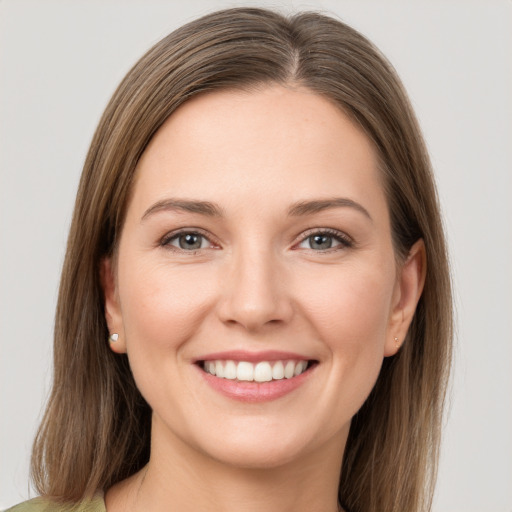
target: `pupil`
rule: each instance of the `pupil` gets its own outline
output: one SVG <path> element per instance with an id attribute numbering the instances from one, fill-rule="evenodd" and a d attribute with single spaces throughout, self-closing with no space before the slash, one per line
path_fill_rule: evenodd
<path id="1" fill-rule="evenodd" d="M 315 235 L 312 237 L 312 242 L 311 244 L 312 248 L 325 249 L 329 249 L 332 245 L 332 238 L 329 236 L 319 235 Z"/>
<path id="2" fill-rule="evenodd" d="M 179 240 L 180 244 L 181 249 L 198 249 L 201 247 L 201 243 L 200 236 L 195 234 L 185 234 L 187 235 L 182 235 Z"/>

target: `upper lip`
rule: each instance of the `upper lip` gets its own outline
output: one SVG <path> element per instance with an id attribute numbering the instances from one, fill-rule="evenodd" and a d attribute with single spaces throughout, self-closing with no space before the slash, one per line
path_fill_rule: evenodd
<path id="1" fill-rule="evenodd" d="M 305 360 L 307 361 L 312 359 L 312 358 L 299 354 L 291 352 L 283 351 L 268 350 L 255 352 L 243 350 L 232 350 L 213 353 L 209 353 L 194 359 L 194 362 L 213 360 L 227 360 L 253 362 L 287 360 L 294 360 L 298 361 Z"/>

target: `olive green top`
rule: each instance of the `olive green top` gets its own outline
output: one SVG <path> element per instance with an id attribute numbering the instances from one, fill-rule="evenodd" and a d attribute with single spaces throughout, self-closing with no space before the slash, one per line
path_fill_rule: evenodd
<path id="1" fill-rule="evenodd" d="M 23 502 L 8 509 L 4 512 L 106 512 L 105 502 L 102 493 L 97 493 L 92 500 L 84 501 L 79 504 L 73 505 L 64 505 L 50 501 L 50 500 L 40 497 Z"/>

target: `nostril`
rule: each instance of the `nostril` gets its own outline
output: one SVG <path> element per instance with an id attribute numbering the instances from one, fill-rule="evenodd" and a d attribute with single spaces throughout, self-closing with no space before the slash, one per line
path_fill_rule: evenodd
<path id="1" fill-rule="evenodd" d="M 218 317 L 227 325 L 233 326 L 238 324 L 249 331 L 255 331 L 261 328 L 271 326 L 275 327 L 287 322 L 291 319 L 293 310 L 289 294 L 289 290 L 276 275 L 275 265 L 265 264 L 252 259 L 240 263 L 244 268 L 232 273 L 222 288 L 222 294 L 217 304 Z"/>

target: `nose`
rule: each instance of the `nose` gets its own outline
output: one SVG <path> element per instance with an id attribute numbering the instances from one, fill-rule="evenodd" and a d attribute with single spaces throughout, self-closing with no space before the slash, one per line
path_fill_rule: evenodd
<path id="1" fill-rule="evenodd" d="M 259 331 L 272 325 L 284 324 L 290 321 L 293 314 L 293 307 L 285 269 L 278 264 L 276 256 L 267 248 L 260 248 L 256 250 L 247 250 L 234 253 L 224 275 L 221 298 L 218 304 L 219 317 L 227 325 L 238 325 L 252 332 Z"/>

